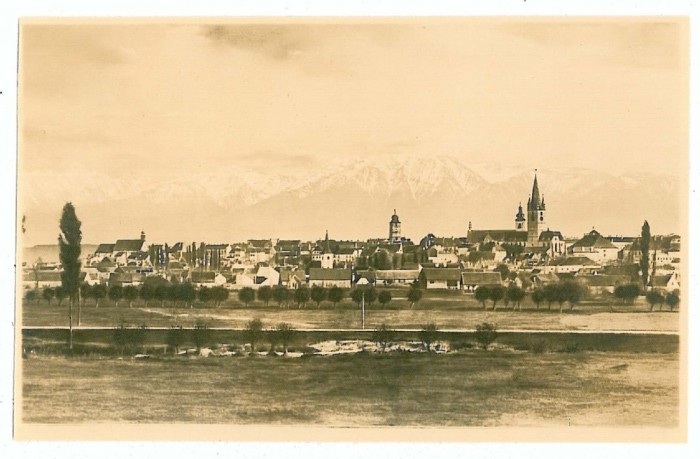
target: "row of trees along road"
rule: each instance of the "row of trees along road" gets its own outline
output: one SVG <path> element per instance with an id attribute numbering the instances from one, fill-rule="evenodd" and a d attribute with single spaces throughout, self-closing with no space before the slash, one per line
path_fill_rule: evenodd
<path id="1" fill-rule="evenodd" d="M 108 288 L 105 284 L 89 285 L 85 283 L 81 284 L 79 289 L 80 297 L 80 306 L 86 306 L 89 300 L 94 302 L 94 306 L 98 308 L 102 299 L 109 298 L 118 308 L 121 301 L 126 301 L 131 309 L 134 300 L 141 299 L 147 305 L 157 302 L 163 307 L 167 301 L 170 306 L 193 307 L 193 303 L 197 299 L 203 303 L 213 303 L 218 306 L 229 297 L 229 292 L 223 287 L 208 287 L 204 286 L 197 289 L 191 284 L 172 284 L 166 282 L 148 282 L 141 287 L 113 285 Z M 66 290 L 62 287 L 48 287 L 43 289 L 40 297 L 50 303 L 56 297 L 59 307 L 67 296 Z M 41 299 L 33 289 L 26 293 L 25 299 L 32 302 Z"/>
<path id="2" fill-rule="evenodd" d="M 550 310 L 553 303 L 559 304 L 559 311 L 563 312 L 563 305 L 568 302 L 571 310 L 580 302 L 584 294 L 585 290 L 578 282 L 567 280 L 556 283 L 549 284 L 541 288 L 537 288 L 532 291 L 530 295 L 538 310 L 542 303 L 547 303 Z M 508 308 L 521 310 L 521 306 L 522 302 L 526 296 L 526 291 L 515 285 L 511 285 L 507 287 L 499 286 L 484 286 L 478 287 L 475 291 L 475 298 L 482 303 L 484 309 L 486 309 L 488 300 L 492 302 L 492 310 L 496 309 L 498 303 L 502 300 L 506 309 Z"/>
<path id="3" fill-rule="evenodd" d="M 308 302 L 313 301 L 319 309 L 322 302 L 329 301 L 335 306 L 345 298 L 346 289 L 336 286 L 329 287 L 313 286 L 309 288 L 303 286 L 296 289 L 289 289 L 283 286 L 261 286 L 257 291 L 247 286 L 238 291 L 238 299 L 248 307 L 256 298 L 266 306 L 274 300 L 280 308 L 289 306 L 292 301 L 300 308 L 305 307 Z M 364 300 L 366 304 L 370 305 L 377 301 L 384 306 L 392 300 L 391 292 L 387 290 L 378 291 L 374 286 L 359 286 L 349 291 L 349 298 L 358 305 Z M 422 298 L 422 291 L 416 287 L 410 287 L 406 296 L 412 307 Z"/>
<path id="4" fill-rule="evenodd" d="M 151 277 L 141 287 L 114 285 L 108 287 L 103 284 L 90 285 L 83 282 L 79 288 L 80 306 L 86 306 L 90 300 L 98 309 L 101 300 L 108 297 L 118 308 L 121 301 L 126 301 L 131 308 L 135 300 L 140 299 L 148 305 L 155 301 L 164 307 L 166 302 L 171 306 L 193 307 L 196 300 L 206 304 L 212 303 L 217 307 L 229 298 L 229 291 L 222 286 L 210 287 L 204 286 L 197 288 L 188 283 L 171 283 L 163 278 Z M 328 288 L 316 286 L 310 288 L 302 287 L 293 290 L 282 286 L 262 286 L 257 291 L 249 287 L 245 287 L 238 291 L 238 299 L 248 307 L 256 298 L 266 306 L 273 300 L 281 307 L 288 306 L 292 301 L 302 308 L 311 300 L 319 307 L 323 301 L 329 301 L 335 306 L 346 297 L 346 290 L 336 286 Z M 373 286 L 355 288 L 350 291 L 350 298 L 359 305 L 364 292 L 366 305 L 370 305 L 377 301 L 384 306 L 392 300 L 391 292 L 384 290 L 378 292 Z M 29 290 L 24 298 L 28 301 L 46 300 L 49 304 L 55 298 L 60 306 L 67 296 L 67 290 L 62 286 L 44 288 L 40 295 L 34 290 Z M 422 298 L 422 292 L 417 288 L 410 288 L 406 297 L 413 305 Z"/>

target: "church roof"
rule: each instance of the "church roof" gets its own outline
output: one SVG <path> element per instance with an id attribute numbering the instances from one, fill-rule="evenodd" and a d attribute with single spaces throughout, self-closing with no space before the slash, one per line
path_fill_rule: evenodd
<path id="1" fill-rule="evenodd" d="M 115 244 L 107 243 L 100 243 L 95 251 L 95 254 L 106 253 L 113 253 Z"/>
<path id="2" fill-rule="evenodd" d="M 471 230 L 468 235 L 468 241 L 471 243 L 481 243 L 485 241 L 495 241 L 499 243 L 521 243 L 527 241 L 527 232 L 515 230 Z"/>
<path id="3" fill-rule="evenodd" d="M 593 230 L 582 238 L 575 242 L 572 246 L 574 248 L 586 247 L 601 248 L 615 248 L 617 247 L 608 240 L 600 235 L 597 231 Z"/>
<path id="4" fill-rule="evenodd" d="M 142 250 L 143 245 L 144 241 L 140 239 L 133 240 L 117 240 L 115 245 L 113 249 L 115 251 L 138 251 Z"/>
<path id="5" fill-rule="evenodd" d="M 548 230 L 542 232 L 539 237 L 539 241 L 550 241 L 556 236 L 561 240 L 563 241 L 565 239 L 560 231 L 553 231 L 548 229 Z"/>

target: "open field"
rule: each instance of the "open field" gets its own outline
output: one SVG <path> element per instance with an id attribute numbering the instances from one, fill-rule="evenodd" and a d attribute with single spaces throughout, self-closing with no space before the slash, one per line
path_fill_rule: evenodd
<path id="1" fill-rule="evenodd" d="M 666 311 L 649 313 L 645 307 L 636 306 L 610 313 L 608 307 L 585 305 L 560 314 L 557 309 L 527 309 L 516 311 L 502 309 L 484 311 L 479 305 L 466 305 L 456 302 L 436 303 L 430 309 L 423 305 L 414 309 L 381 309 L 377 305 L 366 309 L 366 328 L 372 329 L 384 322 L 392 328 L 416 329 L 428 322 L 434 322 L 442 329 L 472 329 L 477 324 L 484 322 L 497 323 L 499 330 L 520 329 L 535 330 L 652 331 L 676 332 L 678 328 L 679 314 Z M 275 306 L 250 308 L 239 307 L 203 308 L 164 308 L 141 305 L 129 308 L 123 303 L 117 308 L 106 302 L 97 309 L 93 305 L 83 306 L 81 314 L 81 325 L 85 327 L 114 327 L 122 320 L 133 325 L 145 324 L 150 327 L 166 327 L 177 324 L 191 327 L 198 319 L 207 322 L 211 327 L 242 328 L 251 319 L 259 317 L 268 328 L 285 321 L 295 328 L 302 329 L 360 328 L 361 324 L 360 311 L 355 305 L 336 308 L 325 307 L 320 309 L 310 305 L 304 309 L 281 309 Z M 67 326 L 68 310 L 66 304 L 49 306 L 45 304 L 25 304 L 22 319 L 23 326 Z M 74 323 L 78 312 L 74 311 Z"/>
<path id="2" fill-rule="evenodd" d="M 52 423 L 127 422 L 166 423 L 254 423 L 348 425 L 518 426 L 525 425 L 620 426 L 676 426 L 679 420 L 678 395 L 679 362 L 677 354 L 611 352 L 541 353 L 467 350 L 445 355 L 411 354 L 360 354 L 329 357 L 289 358 L 166 358 L 147 361 L 108 359 L 44 357 L 23 359 L 23 417 L 26 422 Z"/>

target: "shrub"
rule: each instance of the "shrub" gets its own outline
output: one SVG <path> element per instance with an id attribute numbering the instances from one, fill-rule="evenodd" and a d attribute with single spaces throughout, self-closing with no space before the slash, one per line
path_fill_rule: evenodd
<path id="1" fill-rule="evenodd" d="M 286 303 L 288 303 L 289 299 L 290 293 L 288 288 L 283 286 L 276 286 L 272 291 L 272 295 L 274 299 L 277 303 L 280 308 Z"/>
<path id="2" fill-rule="evenodd" d="M 121 355 L 123 355 L 125 351 L 133 353 L 135 349 L 142 347 L 146 340 L 147 328 L 144 324 L 136 328 L 130 327 L 123 319 L 113 331 L 112 338 L 114 344 L 120 351 Z"/>
<path id="3" fill-rule="evenodd" d="M 549 345 L 547 341 L 543 339 L 539 339 L 531 342 L 530 342 L 528 347 L 530 351 L 536 354 L 541 354 L 548 351 L 549 347 Z"/>
<path id="4" fill-rule="evenodd" d="M 255 344 L 261 340 L 263 335 L 263 325 L 261 319 L 253 319 L 247 323 L 245 328 L 244 335 L 246 340 L 250 341 L 251 347 L 251 353 L 255 351 Z"/>
<path id="5" fill-rule="evenodd" d="M 493 306 L 494 311 L 498 302 L 499 301 L 504 298 L 505 294 L 505 289 L 501 286 L 495 286 L 489 289 L 489 299 L 493 302 Z"/>
<path id="6" fill-rule="evenodd" d="M 254 301 L 255 297 L 255 292 L 252 288 L 248 287 L 243 287 L 238 293 L 238 298 L 243 304 L 244 302 L 245 307 L 248 307 L 250 302 Z"/>
<path id="7" fill-rule="evenodd" d="M 343 299 L 344 295 L 344 290 L 341 288 L 337 286 L 333 286 L 329 289 L 328 294 L 328 300 L 332 302 L 334 306 L 337 306 L 337 302 L 338 303 Z"/>
<path id="8" fill-rule="evenodd" d="M 634 303 L 634 301 L 642 292 L 640 285 L 635 283 L 630 283 L 626 284 L 618 285 L 614 290 L 614 296 L 620 300 L 625 304 L 630 305 Z"/>
<path id="9" fill-rule="evenodd" d="M 532 291 L 531 296 L 533 303 L 535 303 L 537 309 L 539 309 L 540 305 L 545 299 L 544 293 L 542 289 L 538 288 L 536 288 L 536 289 Z"/>
<path id="10" fill-rule="evenodd" d="M 382 290 L 378 295 L 378 300 L 381 305 L 384 306 L 391 301 L 392 297 L 390 292 L 386 290 Z"/>
<path id="11" fill-rule="evenodd" d="M 678 293 L 676 292 L 670 292 L 666 297 L 665 301 L 666 303 L 672 311 L 679 305 L 680 301 L 680 297 Z"/>
<path id="12" fill-rule="evenodd" d="M 424 325 L 419 333 L 419 337 L 428 351 L 429 353 L 431 350 L 431 344 L 437 340 L 438 333 L 438 329 L 437 325 L 433 322 Z"/>
<path id="13" fill-rule="evenodd" d="M 47 287 L 43 289 L 42 295 L 43 299 L 47 300 L 49 307 L 51 304 L 51 300 L 55 297 L 55 293 L 54 289 L 50 287 Z"/>
<path id="14" fill-rule="evenodd" d="M 273 333 L 275 336 L 275 340 L 280 343 L 283 347 L 285 356 L 287 355 L 289 342 L 291 341 L 294 333 L 294 329 L 287 323 L 279 323 Z"/>
<path id="15" fill-rule="evenodd" d="M 269 303 L 269 301 L 273 298 L 273 294 L 272 287 L 268 286 L 264 286 L 260 287 L 257 293 L 257 297 L 259 301 L 263 302 L 264 306 L 267 307 Z"/>
<path id="16" fill-rule="evenodd" d="M 307 287 L 301 286 L 295 290 L 293 296 L 294 300 L 297 304 L 298 308 L 305 307 L 306 303 L 310 300 L 310 292 Z"/>
<path id="17" fill-rule="evenodd" d="M 184 344 L 186 337 L 185 331 L 182 326 L 172 326 L 168 332 L 166 339 L 166 342 L 169 347 L 172 348 L 175 354 L 178 354 L 182 345 Z"/>
<path id="18" fill-rule="evenodd" d="M 372 335 L 372 341 L 373 341 L 380 345 L 381 349 L 384 350 L 387 348 L 390 342 L 394 337 L 394 332 L 389 328 L 387 324 L 383 323 L 378 327 L 375 330 Z"/>
<path id="19" fill-rule="evenodd" d="M 408 293 L 407 298 L 410 303 L 411 308 L 413 308 L 415 304 L 419 302 L 422 297 L 422 291 L 417 287 L 413 285 L 411 285 L 411 286 Z"/>
<path id="20" fill-rule="evenodd" d="M 310 291 L 310 298 L 316 303 L 318 308 L 320 308 L 320 303 L 327 299 L 328 291 L 324 287 L 318 286 L 313 286 Z"/>
<path id="21" fill-rule="evenodd" d="M 208 324 L 202 321 L 197 321 L 191 333 L 192 341 L 198 351 L 202 348 L 210 345 L 212 340 L 212 333 L 210 329 Z"/>
<path id="22" fill-rule="evenodd" d="M 482 303 L 483 308 L 486 309 L 486 301 L 488 301 L 490 297 L 490 290 L 488 287 L 484 286 L 480 286 L 478 287 L 477 287 L 474 293 L 475 297 L 475 299 L 481 303 Z"/>
<path id="23" fill-rule="evenodd" d="M 495 324 L 485 322 L 476 326 L 475 338 L 483 348 L 485 350 L 487 350 L 490 344 L 494 342 L 497 338 L 497 333 Z"/>
<path id="24" fill-rule="evenodd" d="M 650 308 L 649 310 L 651 313 L 656 305 L 662 305 L 665 300 L 664 296 L 660 293 L 656 291 L 651 291 L 646 294 L 646 300 Z"/>

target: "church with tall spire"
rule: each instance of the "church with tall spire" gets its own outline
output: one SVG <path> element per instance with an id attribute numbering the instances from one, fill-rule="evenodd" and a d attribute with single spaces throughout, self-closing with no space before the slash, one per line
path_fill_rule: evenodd
<path id="1" fill-rule="evenodd" d="M 541 230 L 543 230 L 545 226 L 545 208 L 544 195 L 540 199 L 540 194 L 536 172 L 535 174 L 532 191 L 527 204 L 527 246 L 534 246 L 538 245 Z"/>
<path id="2" fill-rule="evenodd" d="M 550 230 L 546 225 L 546 208 L 544 196 L 540 191 L 536 169 L 535 171 L 531 194 L 529 196 L 524 210 L 521 202 L 518 206 L 518 210 L 515 216 L 515 228 L 498 230 L 474 230 L 470 220 L 468 230 L 468 242 L 474 244 L 502 244 L 527 248 L 540 249 L 557 248 L 552 250 L 552 255 L 561 254 L 563 243 L 563 237 L 560 232 Z"/>

